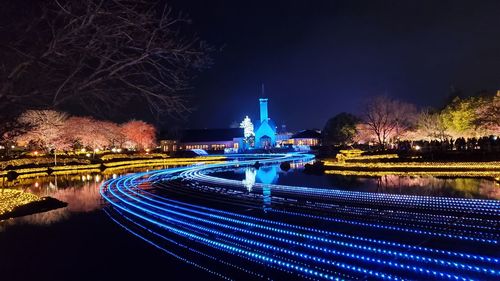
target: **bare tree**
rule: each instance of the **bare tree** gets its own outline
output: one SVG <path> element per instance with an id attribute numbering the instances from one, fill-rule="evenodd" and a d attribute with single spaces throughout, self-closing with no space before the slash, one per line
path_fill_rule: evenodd
<path id="1" fill-rule="evenodd" d="M 385 146 L 390 140 L 397 140 L 413 127 L 416 121 L 416 108 L 411 104 L 391 99 L 385 96 L 378 96 L 369 101 L 365 109 L 364 122 L 376 137 L 378 142 L 381 146 Z"/>
<path id="2" fill-rule="evenodd" d="M 0 37 L 0 111 L 38 107 L 51 108 L 82 107 L 91 113 L 115 112 L 127 104 L 143 105 L 156 115 L 167 113 L 179 116 L 191 111 L 185 92 L 193 75 L 210 63 L 207 53 L 211 50 L 205 43 L 193 36 L 184 36 L 190 19 L 174 13 L 170 7 L 158 1 L 142 0 L 44 0 L 38 1 L 12 0 L 2 4 Z"/>
<path id="3" fill-rule="evenodd" d="M 474 122 L 477 127 L 482 130 L 485 134 L 500 135 L 500 90 L 498 90 L 494 96 L 488 97 L 484 97 L 479 101 L 477 106 L 475 110 L 476 119 Z"/>
<path id="4" fill-rule="evenodd" d="M 443 120 L 443 116 L 438 112 L 432 112 L 428 109 L 419 112 L 417 124 L 418 130 L 417 130 L 415 138 L 420 140 L 421 139 L 438 139 L 442 141 L 451 136 L 448 133 L 448 129 Z"/>

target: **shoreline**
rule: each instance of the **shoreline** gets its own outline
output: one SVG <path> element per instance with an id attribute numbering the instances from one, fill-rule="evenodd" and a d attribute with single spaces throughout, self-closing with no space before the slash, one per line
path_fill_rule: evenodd
<path id="1" fill-rule="evenodd" d="M 0 222 L 10 219 L 40 213 L 65 207 L 69 204 L 52 197 L 39 197 L 33 194 L 13 189 L 1 189 L 0 194 L 3 194 L 0 201 L 1 205 Z"/>
<path id="2" fill-rule="evenodd" d="M 2 187 L 0 187 L 0 222 L 10 219 L 35 214 L 66 207 L 68 204 L 52 197 L 40 197 L 31 193 L 17 189 L 13 186 L 5 186 L 16 182 L 54 175 L 75 175 L 85 173 L 98 173 L 111 172 L 118 170 L 143 167 L 188 165 L 203 162 L 207 162 L 214 163 L 225 160 L 225 157 L 217 156 L 206 156 L 204 157 L 182 158 L 174 158 L 168 157 L 164 158 L 128 159 L 118 159 L 100 163 L 96 163 L 69 165 L 63 164 L 59 166 L 38 166 L 33 162 L 34 167 L 10 167 L 10 169 L 0 170 L 0 175 L 3 179 Z"/>
<path id="3" fill-rule="evenodd" d="M 149 158 L 143 159 L 132 159 L 106 162 L 95 164 L 86 164 L 68 165 L 64 164 L 56 166 L 46 166 L 25 168 L 25 167 L 6 169 L 0 170 L 0 176 L 7 180 L 11 180 L 29 178 L 53 175 L 64 175 L 84 173 L 96 173 L 115 170 L 142 167 L 163 165 L 167 166 L 189 165 L 201 162 L 210 162 L 225 161 L 226 158 L 222 156 L 203 156 L 205 157 L 182 158 L 171 158 L 153 159 Z"/>
<path id="4" fill-rule="evenodd" d="M 439 176 L 462 177 L 486 177 L 493 178 L 496 182 L 500 181 L 500 161 L 487 161 L 483 162 L 463 161 L 423 161 L 420 159 L 400 159 L 396 154 L 374 155 L 363 155 L 359 154 L 351 155 L 344 153 L 343 155 L 339 155 L 335 158 L 319 158 L 320 164 L 316 165 L 311 165 L 311 170 L 322 171 L 327 174 L 333 174 L 351 176 L 355 175 L 360 176 L 381 176 L 388 175 L 411 176 Z"/>

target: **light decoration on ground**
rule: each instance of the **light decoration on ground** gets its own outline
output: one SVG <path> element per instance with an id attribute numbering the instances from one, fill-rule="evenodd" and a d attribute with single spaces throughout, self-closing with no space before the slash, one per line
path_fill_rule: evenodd
<path id="1" fill-rule="evenodd" d="M 410 171 L 418 169 L 427 170 L 458 170 L 471 171 L 475 170 L 492 171 L 500 171 L 500 162 L 496 161 L 488 162 L 383 162 L 377 163 L 347 162 L 343 163 L 335 161 L 326 160 L 324 163 L 325 167 L 336 168 L 348 168 L 360 170 L 363 169 L 405 169 L 406 171 Z"/>
<path id="2" fill-rule="evenodd" d="M 13 211 L 14 208 L 28 204 L 34 202 L 42 200 L 36 195 L 18 190 L 10 189 L 0 188 L 0 216 L 7 213 Z"/>
<path id="3" fill-rule="evenodd" d="M 350 161 L 357 160 L 371 160 L 390 159 L 397 159 L 400 157 L 396 154 L 378 154 L 376 155 L 365 155 L 349 156 L 348 155 L 347 160 L 352 160 Z"/>
<path id="4" fill-rule="evenodd" d="M 370 160 L 395 159 L 399 158 L 400 157 L 396 154 L 383 154 L 367 155 L 363 155 L 364 151 L 357 149 L 354 149 L 350 150 L 340 150 L 338 154 L 336 156 L 337 161 L 342 162 L 354 162 Z"/>
<path id="5" fill-rule="evenodd" d="M 335 169 L 333 170 L 326 170 L 325 174 L 349 176 L 374 177 L 389 176 L 387 175 L 398 176 L 412 176 L 410 177 L 419 176 L 448 177 L 463 177 L 465 178 L 470 177 L 474 178 L 481 177 L 494 178 L 500 176 L 500 172 L 490 171 L 367 171 L 345 170 L 339 170 Z"/>
<path id="6" fill-rule="evenodd" d="M 411 176 L 436 176 L 459 177 L 484 177 L 495 178 L 500 176 L 500 162 L 414 162 L 373 163 L 358 163 L 325 161 L 326 174 L 334 174 L 348 176 L 363 176 L 378 177 L 388 175 Z"/>
<path id="7" fill-rule="evenodd" d="M 291 186 L 254 183 L 251 193 L 247 191 L 245 182 L 211 176 L 212 172 L 253 165 L 257 156 L 262 164 L 279 163 L 283 161 L 310 161 L 311 155 L 288 154 L 284 155 L 251 155 L 249 161 L 239 154 L 239 161 L 199 165 L 146 172 L 118 177 L 102 184 L 100 193 L 110 205 L 107 211 L 112 219 L 129 232 L 169 254 L 208 273 L 224 279 L 233 279 L 237 277 L 283 279 L 297 277 L 318 280 L 366 279 L 375 280 L 402 280 L 406 279 L 429 280 L 457 280 L 498 279 L 500 275 L 500 263 L 497 250 L 500 238 L 497 221 L 500 217 L 500 201 L 491 200 L 400 195 L 344 191 L 332 188 Z M 264 212 L 262 204 L 264 190 L 269 191 L 270 201 Z M 262 271 L 262 264 L 268 268 Z"/>
<path id="8" fill-rule="evenodd" d="M 154 159 L 130 160 L 105 163 L 104 165 L 107 167 L 127 166 L 136 165 L 182 165 L 198 163 L 203 162 L 218 161 L 222 161 L 227 159 L 223 156 L 202 156 L 204 157 L 184 158 L 176 158 Z"/>
<path id="9" fill-rule="evenodd" d="M 17 179 L 26 178 L 31 178 L 43 176 L 47 176 L 50 168 L 52 175 L 66 175 L 82 173 L 82 172 L 89 173 L 101 173 L 101 167 L 103 167 L 107 170 L 115 170 L 155 166 L 176 166 L 189 165 L 206 162 L 220 162 L 226 160 L 226 156 L 207 156 L 205 157 L 183 158 L 177 158 L 149 159 L 131 160 L 119 161 L 104 163 L 104 167 L 99 164 L 69 165 L 49 167 L 44 167 L 26 168 L 0 171 L 0 176 L 6 176 L 9 171 L 15 172 L 18 174 Z"/>

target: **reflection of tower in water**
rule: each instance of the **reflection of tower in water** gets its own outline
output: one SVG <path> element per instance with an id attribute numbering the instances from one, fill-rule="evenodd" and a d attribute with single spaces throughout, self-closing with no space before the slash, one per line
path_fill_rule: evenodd
<path id="1" fill-rule="evenodd" d="M 270 185 L 266 185 L 264 186 L 263 187 L 263 209 L 265 212 L 271 208 L 271 190 Z"/>
<path id="2" fill-rule="evenodd" d="M 270 209 L 271 203 L 271 188 L 270 184 L 276 183 L 279 176 L 278 173 L 278 166 L 265 166 L 258 169 L 256 169 L 253 167 L 247 167 L 245 170 L 245 177 L 242 181 L 243 184 L 249 192 L 251 192 L 256 182 L 263 184 L 262 186 L 263 206 L 264 210 Z"/>
<path id="3" fill-rule="evenodd" d="M 245 186 L 249 193 L 250 192 L 251 192 L 256 180 L 256 169 L 252 167 L 247 167 L 245 170 L 245 179 L 242 180 L 243 185 Z"/>
<path id="4" fill-rule="evenodd" d="M 257 178 L 258 182 L 264 184 L 262 188 L 263 202 L 263 207 L 264 211 L 265 211 L 271 208 L 271 188 L 270 184 L 273 184 L 277 182 L 278 176 L 278 167 L 276 166 L 263 166 L 258 169 L 257 174 Z"/>

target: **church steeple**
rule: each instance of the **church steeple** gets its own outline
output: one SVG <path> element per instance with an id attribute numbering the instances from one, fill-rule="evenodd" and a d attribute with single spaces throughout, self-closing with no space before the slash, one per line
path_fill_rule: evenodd
<path id="1" fill-rule="evenodd" d="M 268 99 L 265 94 L 264 84 L 262 84 L 261 89 L 261 97 L 259 98 L 260 108 L 260 121 L 256 127 L 255 136 L 255 147 L 265 149 L 270 149 L 276 145 L 276 126 L 268 114 Z"/>
<path id="2" fill-rule="evenodd" d="M 262 96 L 259 100 L 260 104 L 260 120 L 261 122 L 265 121 L 269 119 L 268 114 L 268 106 L 267 104 L 268 100 L 269 99 L 265 98 L 264 84 L 262 84 Z"/>

